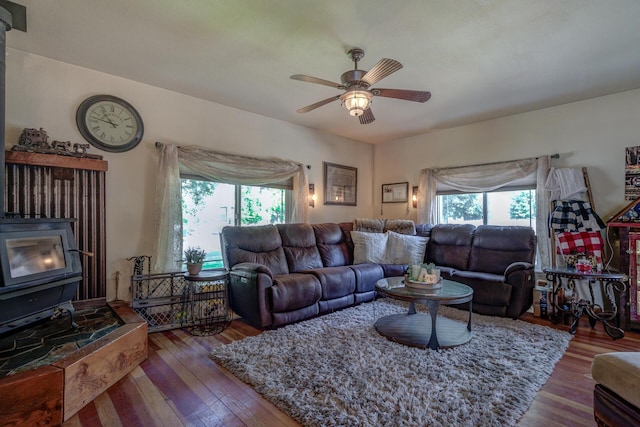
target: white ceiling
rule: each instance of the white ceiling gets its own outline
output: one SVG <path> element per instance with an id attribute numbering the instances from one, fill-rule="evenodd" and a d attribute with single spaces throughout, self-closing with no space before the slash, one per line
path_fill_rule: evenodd
<path id="1" fill-rule="evenodd" d="M 448 127 L 475 122 L 632 89 L 640 88 L 640 0 L 319 0 L 13 0 L 27 7 L 28 32 L 13 30 L 7 34 L 7 46 L 311 128 L 365 142 L 377 143 Z M 295 110 L 342 92 L 331 87 L 291 80 L 291 74 L 303 74 L 338 82 L 341 74 L 354 66 L 345 53 L 352 47 L 361 47 L 367 52 L 359 67 L 367 70 L 383 57 L 399 60 L 405 67 L 372 87 L 430 90 L 433 98 L 424 104 L 379 97 L 373 100 L 374 124 L 361 125 L 335 102 L 301 115 Z"/>

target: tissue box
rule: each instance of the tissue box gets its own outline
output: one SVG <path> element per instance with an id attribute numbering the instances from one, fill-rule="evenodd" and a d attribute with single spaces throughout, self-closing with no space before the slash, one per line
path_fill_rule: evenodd
<path id="1" fill-rule="evenodd" d="M 536 286 L 533 291 L 533 305 L 534 311 L 533 313 L 535 317 L 539 317 L 546 318 L 549 314 L 553 312 L 553 294 L 551 286 Z"/>

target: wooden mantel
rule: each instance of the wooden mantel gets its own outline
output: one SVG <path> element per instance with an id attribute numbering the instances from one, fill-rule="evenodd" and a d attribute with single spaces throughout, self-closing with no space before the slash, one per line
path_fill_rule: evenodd
<path id="1" fill-rule="evenodd" d="M 108 171 L 108 162 L 104 160 L 84 157 L 77 157 L 71 156 L 20 151 L 5 151 L 5 159 L 6 163 L 30 165 L 76 169 L 100 171 Z"/>

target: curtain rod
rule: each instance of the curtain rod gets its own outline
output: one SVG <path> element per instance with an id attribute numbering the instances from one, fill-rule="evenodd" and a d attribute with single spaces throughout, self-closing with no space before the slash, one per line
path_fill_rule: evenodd
<path id="1" fill-rule="evenodd" d="M 454 169 L 471 167 L 486 166 L 496 165 L 531 159 L 529 158 L 525 158 L 527 159 L 522 159 L 508 160 L 496 162 L 478 164 L 466 165 L 437 168 L 433 168 L 436 169 L 445 169 L 449 170 Z M 548 156 L 553 159 L 557 159 L 561 156 L 557 153 Z M 537 156 L 539 157 L 535 157 L 533 158 L 538 159 L 541 157 Z"/>
<path id="2" fill-rule="evenodd" d="M 155 142 L 155 147 L 158 148 L 164 147 L 163 146 L 164 144 L 162 142 L 158 141 Z M 311 165 L 307 164 L 308 165 L 305 165 L 307 169 L 311 170 Z M 180 148 L 180 146 L 176 146 L 179 148 Z"/>

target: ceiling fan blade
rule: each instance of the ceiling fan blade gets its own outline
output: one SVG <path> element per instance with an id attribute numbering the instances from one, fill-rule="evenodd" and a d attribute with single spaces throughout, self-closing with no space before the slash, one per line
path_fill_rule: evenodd
<path id="1" fill-rule="evenodd" d="M 431 93 L 428 91 L 404 90 L 400 89 L 374 89 L 370 91 L 375 95 L 379 96 L 399 99 L 423 103 L 427 101 L 431 98 Z"/>
<path id="2" fill-rule="evenodd" d="M 393 73 L 399 70 L 403 67 L 401 63 L 393 59 L 383 58 L 371 69 L 363 76 L 362 80 L 370 85 L 372 85 Z"/>
<path id="3" fill-rule="evenodd" d="M 289 76 L 291 79 L 296 80 L 313 83 L 320 84 L 340 89 L 343 87 L 341 84 L 322 79 L 305 75 L 298 74 Z"/>
<path id="4" fill-rule="evenodd" d="M 359 116 L 360 125 L 361 124 L 363 125 L 371 123 L 375 120 L 375 118 L 372 112 L 371 108 L 369 108 L 365 110 L 363 114 Z"/>
<path id="5" fill-rule="evenodd" d="M 339 95 L 329 98 L 323 100 L 297 110 L 298 113 L 305 113 L 327 104 L 335 100 L 339 99 L 341 95 Z"/>

